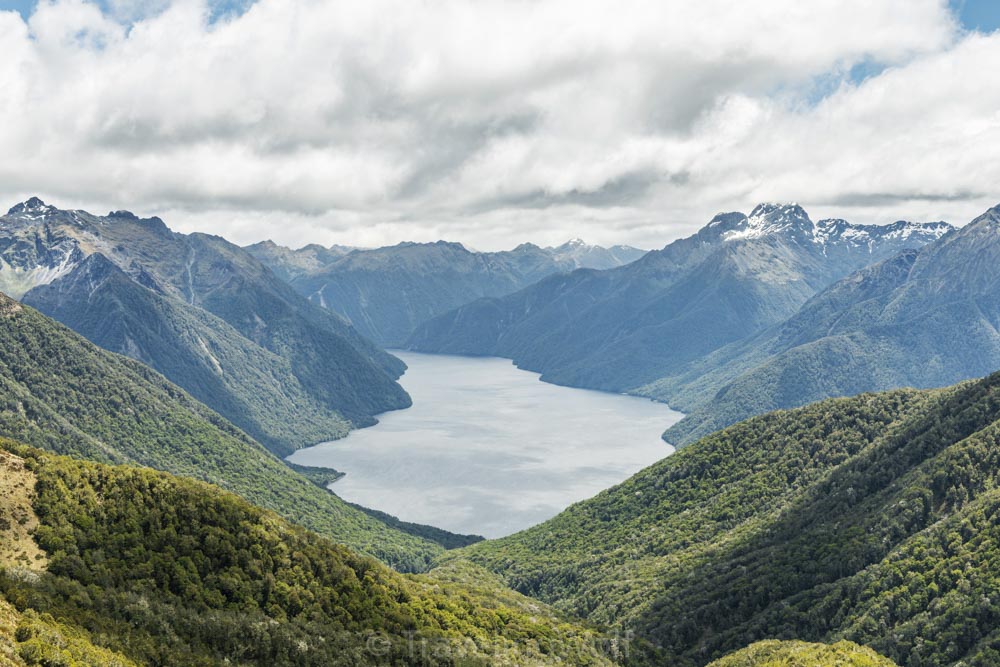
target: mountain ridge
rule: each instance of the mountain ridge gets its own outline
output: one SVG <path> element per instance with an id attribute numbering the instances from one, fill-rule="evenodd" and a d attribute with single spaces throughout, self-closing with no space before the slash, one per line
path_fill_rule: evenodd
<path id="1" fill-rule="evenodd" d="M 844 278 L 811 298 L 793 317 L 757 337 L 723 352 L 720 359 L 703 361 L 648 390 L 658 393 L 692 394 L 682 387 L 694 376 L 715 394 L 691 402 L 698 407 L 666 435 L 681 444 L 753 414 L 832 396 L 904 386 L 923 388 L 941 386 L 986 374 L 1000 367 L 1000 305 L 995 296 L 1000 280 L 1000 205 L 985 212 L 970 223 L 917 250 L 907 251 Z"/>
<path id="2" fill-rule="evenodd" d="M 792 316 L 808 298 L 847 274 L 904 248 L 938 238 L 950 228 L 942 223 L 901 223 L 881 229 L 833 221 L 817 226 L 798 205 L 759 205 L 750 216 L 738 212 L 719 214 L 692 236 L 678 240 L 623 267 L 597 272 L 580 271 L 548 278 L 508 296 L 475 301 L 422 324 L 405 345 L 417 351 L 468 354 L 487 354 L 511 358 L 519 367 L 538 372 L 549 382 L 619 392 L 634 392 L 727 345 L 746 338 Z"/>
<path id="3" fill-rule="evenodd" d="M 247 253 L 216 235 L 173 233 L 160 218 L 143 219 L 127 211 L 114 211 L 103 217 L 80 211 L 64 211 L 34 198 L 11 208 L 11 213 L 0 218 L 0 287 L 49 315 L 66 322 L 98 344 L 151 365 L 281 453 L 345 435 L 349 428 L 373 424 L 375 414 L 408 406 L 411 400 L 395 381 L 405 368 L 401 361 L 379 349 L 334 314 L 314 306 Z M 94 280 L 98 260 L 84 261 L 98 255 L 109 263 L 100 270 L 109 275 L 111 265 L 119 271 L 114 280 Z M 226 368 L 218 361 L 225 357 L 233 364 Z M 140 318 L 129 310 L 133 307 L 145 313 Z M 298 434 L 291 425 L 297 422 L 303 427 Z"/>
<path id="4" fill-rule="evenodd" d="M 404 242 L 380 248 L 354 250 L 319 268 L 302 269 L 310 260 L 300 257 L 303 252 L 257 245 L 247 247 L 278 273 L 287 274 L 293 287 L 313 301 L 342 315 L 363 333 L 386 347 L 399 347 L 416 327 L 427 319 L 480 297 L 506 295 L 552 274 L 589 266 L 603 268 L 633 261 L 645 252 L 625 245 L 606 248 L 573 242 L 545 248 L 526 242 L 509 251 L 481 252 L 471 250 L 461 243 L 441 240 L 429 243 Z"/>
<path id="5" fill-rule="evenodd" d="M 22 661 L 17 667 L 63 665 L 117 666 L 148 665 L 347 665 L 562 664 L 577 657 L 594 666 L 613 664 L 601 632 L 568 620 L 543 605 L 503 589 L 488 574 L 471 567 L 452 567 L 418 577 L 404 576 L 209 484 L 133 466 L 111 466 L 57 456 L 5 440 L 0 447 L 15 454 L 35 481 L 32 508 L 39 522 L 35 538 L 50 560 L 34 570 L 0 568 L 0 663 L 6 643 Z M 17 628 L 5 638 L 6 615 Z M 13 457 L 0 455 L 0 468 Z M 0 511 L 6 511 L 7 498 L 0 498 Z"/>

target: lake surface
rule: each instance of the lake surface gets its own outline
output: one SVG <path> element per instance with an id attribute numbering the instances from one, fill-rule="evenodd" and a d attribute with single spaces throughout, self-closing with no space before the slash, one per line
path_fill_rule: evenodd
<path id="1" fill-rule="evenodd" d="M 569 506 L 621 481 L 674 451 L 659 436 L 684 415 L 664 405 L 640 398 L 557 386 L 541 382 L 537 374 L 519 370 L 507 359 L 434 355 L 394 351 L 409 367 L 401 382 L 414 401 L 410 409 L 382 414 L 378 425 L 353 432 L 344 439 L 298 451 L 288 459 L 298 464 L 332 467 L 347 474 L 330 488 L 345 500 L 390 513 L 404 520 L 436 526 L 455 532 L 500 537 L 544 521 Z"/>

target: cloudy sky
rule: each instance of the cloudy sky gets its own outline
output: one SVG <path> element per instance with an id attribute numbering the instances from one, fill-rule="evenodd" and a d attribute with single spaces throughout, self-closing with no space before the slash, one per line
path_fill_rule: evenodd
<path id="1" fill-rule="evenodd" d="M 578 235 L 592 242 L 658 247 L 699 227 L 720 210 L 748 210 L 760 200 L 798 201 L 814 216 L 882 223 L 898 219 L 944 219 L 961 224 L 1000 200 L 1000 3 L 993 0 L 761 0 L 741 3 L 728 0 L 224 0 L 0 0 L 0 200 L 11 204 L 35 193 L 52 204 L 101 212 L 121 208 L 163 217 L 175 230 L 215 232 L 242 243 L 269 238 L 295 247 L 311 242 L 369 245 L 445 238 L 488 250 L 529 240 L 549 245 Z"/>

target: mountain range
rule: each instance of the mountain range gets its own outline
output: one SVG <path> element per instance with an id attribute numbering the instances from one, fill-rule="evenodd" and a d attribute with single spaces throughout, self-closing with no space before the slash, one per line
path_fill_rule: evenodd
<path id="1" fill-rule="evenodd" d="M 1000 207 L 994 207 L 966 225 L 917 250 L 909 251 L 853 274 L 816 295 L 788 320 L 754 337 L 696 363 L 683 374 L 662 382 L 655 392 L 696 394 L 702 390 L 708 398 L 667 435 L 682 444 L 752 415 L 828 397 L 896 387 L 936 387 L 987 374 L 1000 367 Z"/>
<path id="2" fill-rule="evenodd" d="M 560 246 L 543 248 L 527 242 L 510 251 L 478 252 L 470 250 L 461 244 L 442 241 L 434 243 L 406 243 L 375 249 L 355 249 L 345 253 L 343 247 L 323 248 L 311 245 L 295 251 L 265 241 L 245 249 L 286 278 L 294 288 L 314 302 L 344 316 L 364 335 L 386 347 L 397 347 L 403 344 L 415 328 L 426 320 L 481 297 L 502 296 L 526 287 L 547 276 L 583 267 L 610 268 L 639 259 L 646 252 L 626 245 L 605 248 L 574 239 Z"/>
<path id="3" fill-rule="evenodd" d="M 996 557 L 1000 550 L 1000 373 L 1000 257 L 1000 206 L 956 230 L 943 223 L 861 226 L 834 219 L 815 222 L 797 205 L 760 204 L 750 214 L 722 213 L 696 234 L 618 266 L 577 269 L 585 244 L 478 254 L 451 242 L 372 249 L 308 246 L 296 252 L 266 243 L 242 249 L 216 236 L 172 233 L 158 218 L 59 210 L 32 198 L 0 218 L 0 286 L 21 300 L 0 296 L 0 438 L 0 534 L 0 665 L 309 664 L 451 664 L 458 646 L 465 664 L 607 664 L 733 667 L 784 664 L 926 667 L 947 664 L 988 667 L 1000 660 Z M 285 465 L 274 455 L 368 422 L 377 411 L 409 402 L 396 382 L 403 365 L 365 336 L 432 351 L 506 355 L 550 381 L 653 396 L 690 411 L 665 437 L 685 448 L 539 526 L 495 541 L 459 536 L 347 504 L 323 487 L 340 473 Z M 444 651 L 444 657 L 412 654 L 413 637 Z M 385 654 L 370 653 L 372 633 L 387 641 Z M 447 301 L 458 307 L 419 321 Z M 344 315 L 325 300 L 336 295 Z"/>
<path id="4" fill-rule="evenodd" d="M 34 198 L 13 207 L 0 221 L 0 289 L 64 323 L 106 349 L 132 357 L 157 370 L 275 451 L 286 454 L 300 447 L 343 436 L 349 428 L 374 423 L 374 414 L 410 405 L 410 398 L 395 381 L 406 367 L 376 346 L 334 314 L 310 303 L 247 252 L 217 236 L 173 233 L 159 218 L 142 219 L 121 210 L 102 217 L 79 211 L 61 210 Z"/>
<path id="5" fill-rule="evenodd" d="M 420 325 L 406 344 L 411 349 L 428 352 L 493 355 L 512 358 L 519 367 L 539 372 L 545 380 L 559 384 L 649 395 L 687 411 L 694 405 L 679 401 L 655 384 L 720 349 L 749 338 L 793 316 L 814 295 L 853 272 L 905 250 L 929 244 L 952 229 L 948 224 L 898 222 L 887 226 L 857 225 L 840 220 L 814 221 L 797 205 L 761 204 L 750 213 L 720 213 L 695 235 L 672 243 L 625 266 L 604 271 L 584 270 L 549 277 L 512 295 L 477 300 Z"/>
<path id="6" fill-rule="evenodd" d="M 334 245 L 327 247 L 317 244 L 309 244 L 298 249 L 293 249 L 279 245 L 268 239 L 251 245 L 243 246 L 245 250 L 271 269 L 274 273 L 287 282 L 291 282 L 294 278 L 318 271 L 351 252 L 360 249 L 350 246 Z"/>

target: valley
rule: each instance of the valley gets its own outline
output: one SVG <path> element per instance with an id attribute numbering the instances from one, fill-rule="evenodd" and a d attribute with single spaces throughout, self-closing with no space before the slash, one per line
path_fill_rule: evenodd
<path id="1" fill-rule="evenodd" d="M 315 303 L 287 282 L 327 266 L 377 263 L 354 307 L 380 312 L 432 313 L 443 284 L 473 286 L 494 257 L 452 244 L 409 244 L 369 252 L 343 247 L 245 251 L 221 238 L 176 234 L 157 219 L 62 210 L 33 199 L 0 218 L 7 243 L 0 278 L 21 300 L 0 296 L 0 448 L 5 449 L 3 525 L 11 546 L 0 553 L 0 651 L 18 667 L 74 660 L 83 664 L 226 664 L 379 664 L 384 654 L 401 664 L 750 665 L 991 665 L 999 653 L 994 606 L 998 462 L 993 447 L 1000 418 L 1000 376 L 920 391 L 988 372 L 995 364 L 997 208 L 956 230 L 942 223 L 900 223 L 880 229 L 812 219 L 794 205 L 758 205 L 751 215 L 720 214 L 698 233 L 619 266 L 556 271 L 517 291 L 486 299 L 461 290 L 448 298 L 472 300 L 416 326 L 407 345 L 446 353 L 380 348 L 326 302 Z M 436 658 L 412 653 L 414 637 L 444 653 Z M 384 641 L 387 653 L 371 652 L 371 632 Z M 685 414 L 651 398 L 676 399 Z M 153 605 L 134 610 L 136 595 Z"/>
<path id="2" fill-rule="evenodd" d="M 542 522 L 570 505 L 622 481 L 673 451 L 659 436 L 663 429 L 684 416 L 663 404 L 640 398 L 556 386 L 538 381 L 538 375 L 520 370 L 504 359 L 433 355 L 393 351 L 409 368 L 399 381 L 415 402 L 410 409 L 379 415 L 380 424 L 352 432 L 347 438 L 297 451 L 288 459 L 296 464 L 326 466 L 347 474 L 329 486 L 340 498 L 414 522 L 433 525 L 455 533 L 500 537 Z"/>
<path id="3" fill-rule="evenodd" d="M 10 0 L 0 5 L 0 479 L 0 667 L 1000 667 L 1000 54 L 1000 0 L 699 0 L 477 0 Z"/>

